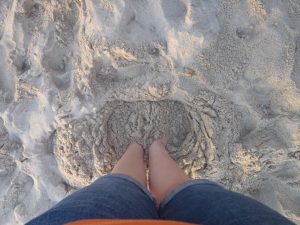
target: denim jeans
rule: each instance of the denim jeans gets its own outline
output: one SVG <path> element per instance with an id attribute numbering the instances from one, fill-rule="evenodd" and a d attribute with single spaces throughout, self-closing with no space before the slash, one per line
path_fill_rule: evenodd
<path id="1" fill-rule="evenodd" d="M 272 209 L 255 200 L 240 194 L 225 189 L 221 186 L 213 182 L 206 180 L 197 180 L 189 181 L 179 186 L 165 198 L 161 204 L 159 209 L 157 209 L 155 200 L 147 189 L 135 180 L 125 175 L 119 174 L 110 174 L 100 178 L 90 185 L 68 196 L 48 211 L 37 217 L 27 223 L 29 225 L 43 224 L 44 225 L 62 224 L 82 219 L 156 219 L 180 221 L 206 225 L 293 225 L 293 223 Z"/>

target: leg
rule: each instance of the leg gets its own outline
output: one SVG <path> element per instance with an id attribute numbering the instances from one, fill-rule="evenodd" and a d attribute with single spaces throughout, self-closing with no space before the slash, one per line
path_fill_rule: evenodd
<path id="1" fill-rule="evenodd" d="M 223 225 L 273 225 L 296 225 L 277 212 L 255 200 L 238 193 L 227 190 L 215 183 L 205 180 L 193 180 L 195 181 L 188 182 L 176 188 L 176 190 L 169 195 L 167 197 L 162 203 L 159 210 L 160 218 L 169 220 L 173 220 L 193 223 L 197 224 L 214 225 L 222 224 Z"/>
<path id="2" fill-rule="evenodd" d="M 111 174 L 104 176 L 100 178 L 90 185 L 68 196 L 46 212 L 29 222 L 28 225 L 42 224 L 46 225 L 55 224 L 63 224 L 82 219 L 158 219 L 158 216 L 155 201 L 151 194 L 146 188 L 146 181 L 145 168 L 143 156 L 143 151 L 140 146 L 136 144 L 131 144 L 126 152 L 116 165 Z"/>
<path id="3" fill-rule="evenodd" d="M 125 153 L 115 166 L 113 170 L 112 169 L 112 173 L 117 173 L 124 174 L 136 180 L 144 186 L 147 187 L 146 168 L 146 166 L 144 160 L 144 152 L 142 148 L 139 144 L 135 143 L 132 143 L 127 149 L 126 153 Z"/>
<path id="4" fill-rule="evenodd" d="M 253 224 L 262 225 L 279 225 L 283 224 L 290 225 L 294 225 L 293 223 L 275 211 L 253 199 L 231 191 L 229 191 L 214 183 L 206 180 L 197 180 L 191 181 L 179 167 L 170 157 L 165 150 L 166 141 L 162 140 L 157 140 L 151 145 L 149 153 L 150 179 L 150 188 L 160 205 L 159 211 L 159 215 L 161 219 L 180 221 L 198 224 L 216 225 L 220 224 L 225 225 L 238 225 L 242 224 L 247 225 Z"/>
<path id="5" fill-rule="evenodd" d="M 168 154 L 165 149 L 166 144 L 166 140 L 162 139 L 158 139 L 150 146 L 149 153 L 149 173 L 150 189 L 156 199 L 158 206 L 164 198 L 173 190 L 179 185 L 189 180 L 188 176 L 185 173 L 177 164 Z"/>

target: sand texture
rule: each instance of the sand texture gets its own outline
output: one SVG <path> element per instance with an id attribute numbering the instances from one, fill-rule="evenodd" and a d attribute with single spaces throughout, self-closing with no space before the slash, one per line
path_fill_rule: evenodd
<path id="1" fill-rule="evenodd" d="M 155 138 L 164 137 L 170 139 L 167 148 L 171 155 L 192 178 L 206 178 L 220 183 L 229 189 L 251 196 L 278 211 L 300 225 L 300 0 L 62 0 L 0 0 L 0 224 L 22 224 L 49 208 L 69 194 L 108 173 L 122 155 L 131 141 L 139 142 L 146 150 Z"/>

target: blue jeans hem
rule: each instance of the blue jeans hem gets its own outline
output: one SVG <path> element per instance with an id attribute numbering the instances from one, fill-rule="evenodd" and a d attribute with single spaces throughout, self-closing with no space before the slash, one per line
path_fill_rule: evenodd
<path id="1" fill-rule="evenodd" d="M 164 207 L 178 194 L 185 189 L 191 186 L 198 185 L 211 185 L 216 186 L 222 188 L 223 188 L 222 186 L 214 182 L 204 179 L 198 179 L 196 180 L 191 180 L 187 181 L 182 184 L 178 186 L 172 191 L 167 195 L 161 203 L 159 209 L 159 210 L 163 210 Z"/>
<path id="2" fill-rule="evenodd" d="M 148 189 L 139 182 L 133 178 L 127 175 L 120 173 L 111 173 L 99 178 L 95 182 L 95 184 L 98 180 L 103 179 L 107 179 L 116 178 L 125 180 L 130 182 L 134 184 L 146 194 L 150 199 L 150 200 L 154 202 L 156 206 L 157 203 L 155 199 L 152 195 Z"/>

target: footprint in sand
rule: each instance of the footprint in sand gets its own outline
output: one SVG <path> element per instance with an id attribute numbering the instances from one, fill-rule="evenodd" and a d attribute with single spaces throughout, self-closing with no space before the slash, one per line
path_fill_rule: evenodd
<path id="1" fill-rule="evenodd" d="M 35 0 L 26 0 L 28 1 L 24 1 L 23 6 L 22 4 L 24 11 L 24 12 L 27 18 L 32 18 L 30 19 L 36 18 L 40 15 L 43 10 L 43 6 L 39 3 L 34 1 Z"/>
<path id="2" fill-rule="evenodd" d="M 8 214 L 12 214 L 11 217 L 17 217 L 17 219 L 21 219 L 21 221 L 23 221 L 28 218 L 25 217 L 29 214 L 26 211 L 26 207 L 24 207 L 26 200 L 25 200 L 28 195 L 32 189 L 34 184 L 34 182 L 32 178 L 26 174 L 21 172 L 17 172 L 15 176 L 11 178 L 10 182 L 5 185 L 6 189 L 2 189 L 4 195 L 0 196 L 0 205 L 1 209 L 0 216 L 0 220 L 1 224 L 8 221 L 1 221 L 1 218 L 7 218 Z M 11 210 L 14 209 L 13 211 Z"/>
<path id="3" fill-rule="evenodd" d="M 13 73 L 10 73 L 9 68 L 7 68 L 7 64 L 8 58 L 7 49 L 4 45 L 0 43 L 0 102 L 3 102 L 4 104 L 8 104 L 12 102 L 14 98 L 15 92 L 15 77 Z M 1 111 L 1 107 L 0 109 Z"/>
<path id="4" fill-rule="evenodd" d="M 215 35 L 219 32 L 219 25 L 217 17 L 217 13 L 218 9 L 217 10 L 216 4 L 210 1 L 201 1 L 193 0 L 189 1 L 179 0 L 161 0 L 161 6 L 165 17 L 169 24 L 174 27 L 178 27 L 182 24 L 186 25 L 191 28 L 191 34 L 198 36 L 199 34 L 210 35 L 208 34 Z"/>
<path id="5" fill-rule="evenodd" d="M 32 53 L 32 43 L 35 42 L 36 37 L 43 36 L 43 26 L 46 22 L 47 12 L 43 6 L 43 5 L 33 0 L 27 0 L 25 1 L 18 1 L 16 8 L 17 8 L 14 14 L 14 18 L 15 22 L 13 26 L 13 36 L 12 38 L 16 45 L 16 46 L 10 53 L 10 57 L 13 61 L 12 63 L 15 68 L 18 75 L 23 74 L 31 68 L 31 62 L 30 57 Z"/>
<path id="6" fill-rule="evenodd" d="M 0 198 L 0 222 L 1 224 L 8 221 L 2 221 L 1 218 L 7 218 L 7 214 L 13 213 L 11 209 L 15 209 L 22 201 L 30 190 L 33 184 L 33 180 L 27 175 L 23 173 L 18 171 L 15 156 L 18 155 L 16 151 L 20 152 L 21 149 L 19 144 L 15 142 L 10 140 L 8 132 L 5 127 L 2 119 L 0 117 L 0 187 L 2 191 Z"/>
<path id="7" fill-rule="evenodd" d="M 190 4 L 191 4 L 191 8 L 190 19 L 192 22 L 192 30 L 196 33 L 201 33 L 207 35 L 205 36 L 211 35 L 207 38 L 214 39 L 215 39 L 214 36 L 218 36 L 217 35 L 220 29 L 218 20 L 217 15 L 218 10 L 219 10 L 215 2 L 209 1 L 202 1 L 192 0 Z"/>
<path id="8" fill-rule="evenodd" d="M 157 7 L 158 1 L 154 2 L 150 0 L 144 0 L 142 1 L 134 1 L 134 5 L 129 1 L 125 1 L 124 8 L 125 9 L 121 8 L 122 12 L 122 17 L 117 21 L 120 21 L 116 27 L 114 34 L 109 38 L 114 39 L 120 39 L 134 43 L 139 43 L 147 41 L 155 41 L 163 39 L 164 27 L 163 18 L 162 20 L 163 15 L 157 13 Z"/>
<path id="9" fill-rule="evenodd" d="M 15 52 L 11 53 L 11 57 L 13 61 L 13 65 L 14 65 L 18 73 L 18 74 L 22 74 L 29 70 L 31 67 L 31 62 L 27 55 L 23 52 L 18 51 L 20 52 L 13 51 Z"/>
<path id="10" fill-rule="evenodd" d="M 288 5 L 288 8 L 289 16 L 292 18 L 298 19 L 299 22 L 300 14 L 300 1 L 296 0 L 290 0 L 288 1 L 284 1 L 284 3 Z"/>
<path id="11" fill-rule="evenodd" d="M 76 3 L 69 3 L 71 4 L 64 3 L 62 8 L 58 9 L 53 12 L 54 21 L 54 29 L 49 36 L 47 44 L 44 50 L 44 54 L 42 60 L 42 65 L 51 76 L 52 80 L 58 89 L 64 90 L 70 87 L 71 81 L 70 73 L 67 72 L 70 65 L 70 59 L 72 55 L 72 49 L 73 43 L 76 37 L 77 31 L 76 25 L 78 20 L 78 16 L 79 12 Z"/>
<path id="12" fill-rule="evenodd" d="M 13 158 L 9 155 L 10 147 L 9 135 L 4 125 L 2 118 L 0 118 L 0 180 L 3 182 L 0 182 L 0 188 L 4 181 L 4 180 L 8 178 L 10 173 L 12 173 L 16 166 L 16 164 L 13 160 Z"/>
<path id="13" fill-rule="evenodd" d="M 92 22 L 85 25 L 84 29 L 89 30 L 93 30 L 91 31 L 97 33 L 99 32 L 103 36 L 107 36 L 114 35 L 112 34 L 116 31 L 117 23 L 118 25 L 121 21 L 121 17 L 122 17 L 125 4 L 124 0 L 105 0 L 103 1 L 89 1 L 83 2 L 84 8 L 83 6 L 83 11 L 92 18 L 93 18 Z"/>
<path id="14" fill-rule="evenodd" d="M 23 2 L 19 1 L 18 3 L 18 7 L 22 11 L 16 11 L 15 16 L 16 24 L 20 24 L 22 26 L 13 26 L 14 31 L 14 35 L 13 39 L 14 39 L 16 43 L 22 45 L 17 47 L 23 48 L 25 52 L 32 50 L 29 49 L 33 39 L 43 33 L 43 25 L 47 19 L 47 13 L 43 5 L 39 3 L 32 0 L 27 0 Z"/>
<path id="15" fill-rule="evenodd" d="M 185 22 L 185 18 L 187 14 L 187 6 L 184 0 L 162 0 L 161 2 L 161 6 L 163 10 L 164 14 L 164 15 L 166 19 L 170 25 L 176 27 Z"/>

